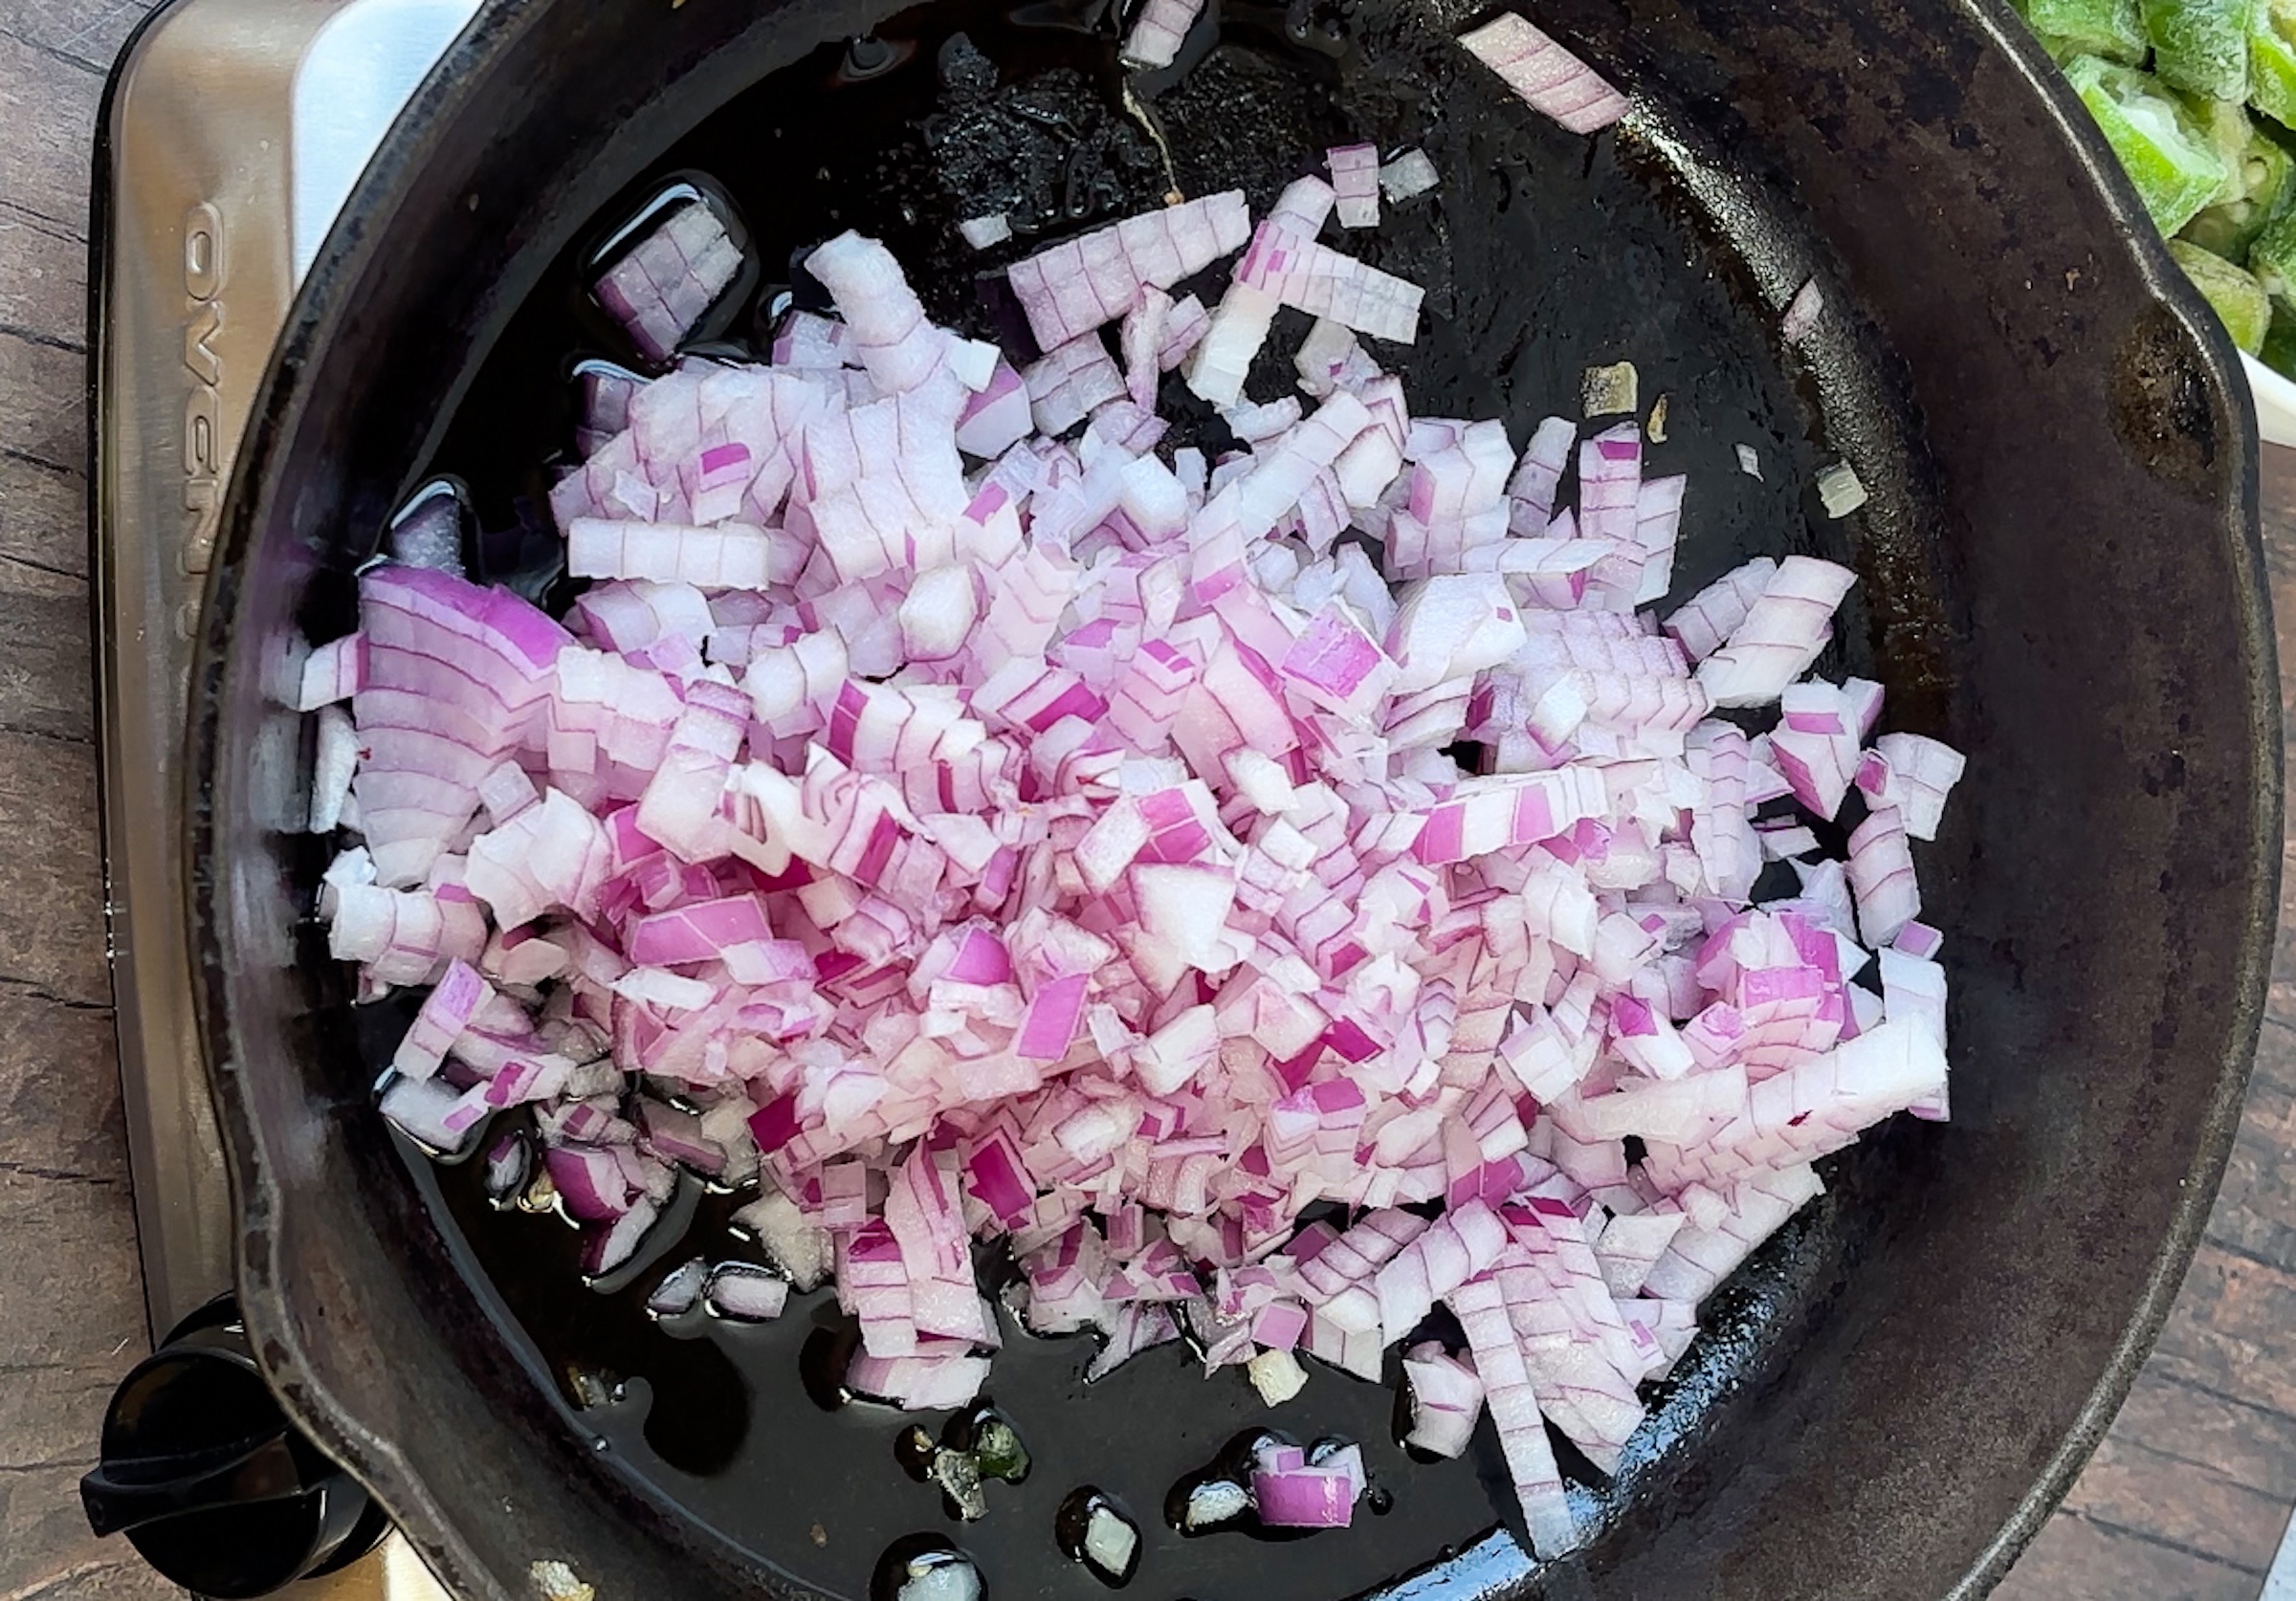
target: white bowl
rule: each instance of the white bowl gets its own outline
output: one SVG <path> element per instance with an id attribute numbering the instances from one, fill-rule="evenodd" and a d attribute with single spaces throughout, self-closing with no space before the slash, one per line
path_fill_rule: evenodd
<path id="1" fill-rule="evenodd" d="M 2257 413 L 2260 436 L 2266 443 L 2286 447 L 2296 447 L 2296 383 L 2267 367 L 2254 358 L 2242 353 L 2241 360 L 2247 374 Z"/>

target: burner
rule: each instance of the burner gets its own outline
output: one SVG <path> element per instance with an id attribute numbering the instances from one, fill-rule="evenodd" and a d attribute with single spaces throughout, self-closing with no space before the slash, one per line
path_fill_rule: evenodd
<path id="1" fill-rule="evenodd" d="M 476 8 L 473 0 L 172 0 L 139 28 L 111 75 L 99 132 L 92 480 L 105 866 L 121 1061 L 147 1312 L 155 1342 L 232 1287 L 233 1215 L 194 1022 L 185 915 L 181 806 L 183 732 L 195 625 L 222 499 L 237 444 L 290 303 L 352 186 L 401 106 Z M 330 1583 L 327 1593 L 411 1600 L 439 1592 L 398 1541 Z"/>

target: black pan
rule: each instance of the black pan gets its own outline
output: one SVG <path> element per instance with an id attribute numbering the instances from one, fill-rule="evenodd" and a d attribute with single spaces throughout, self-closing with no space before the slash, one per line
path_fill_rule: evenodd
<path id="1" fill-rule="evenodd" d="M 952 0 L 897 15 L 862 3 L 509 1 L 488 7 L 388 139 L 304 289 L 240 456 L 195 679 L 190 821 L 201 1013 L 244 1225 L 240 1294 L 258 1357 L 293 1415 L 372 1487 L 442 1578 L 472 1597 L 525 1595 L 534 1560 L 563 1559 L 605 1598 L 859 1592 L 890 1541 L 930 1531 L 975 1552 L 993 1596 L 1091 1594 L 1051 1541 L 1057 1502 L 1089 1480 L 1149 1525 L 1141 1592 L 1319 1601 L 1354 1594 L 1858 1599 L 1979 1594 L 2002 1573 L 2093 1445 L 2163 1317 L 2221 1170 L 2261 1012 L 2279 862 L 2280 733 L 2255 515 L 2255 434 L 2230 346 L 2187 291 L 2046 62 L 1991 0 L 1541 0 L 1537 17 L 1639 94 L 1628 124 L 1589 143 L 1530 115 L 1448 43 L 1472 12 L 1446 0 L 1229 8 L 1145 97 L 1173 164 L 1115 106 L 1112 22 L 1094 7 Z M 681 1342 L 573 1280 L 569 1233 L 475 1205 L 469 1174 L 404 1159 L 368 1100 L 394 1019 L 353 1008 L 309 913 L 321 848 L 289 830 L 308 771 L 300 729 L 263 699 L 262 662 L 293 629 L 322 639 L 347 625 L 351 574 L 410 487 L 453 471 L 503 536 L 566 428 L 563 362 L 613 349 L 572 288 L 601 232 L 673 172 L 706 171 L 746 212 L 767 294 L 795 249 L 844 225 L 886 235 L 947 318 L 994 323 L 955 221 L 1010 208 L 1039 240 L 1183 190 L 1246 186 L 1256 204 L 1348 138 L 1425 144 L 1444 185 L 1355 248 L 1429 286 L 1428 331 L 1402 366 L 1418 409 L 1531 422 L 1572 406 L 1582 365 L 1630 356 L 1670 410 L 1662 469 L 1692 473 L 1685 586 L 1757 552 L 1816 551 L 1854 562 L 1863 578 L 1827 666 L 1883 679 L 1894 722 L 1966 749 L 1972 769 L 1921 868 L 1953 980 L 1954 1122 L 1893 1125 L 1826 1169 L 1831 1191 L 1727 1285 L 1616 1483 L 1583 1490 L 1603 1535 L 1582 1557 L 1535 1572 L 1501 1527 L 1512 1505 L 1489 1437 L 1458 1464 L 1408 1465 L 1389 1439 L 1385 1392 L 1320 1371 L 1284 1423 L 1365 1439 L 1392 1511 L 1309 1542 L 1181 1541 L 1157 1515 L 1169 1484 L 1260 1414 L 1167 1349 L 1086 1390 L 1078 1343 L 1016 1341 L 992 1384 L 1037 1455 L 1037 1474 L 961 1531 L 894 1464 L 892 1414 L 814 1407 L 799 1383 L 810 1305 L 767 1328 Z M 1775 308 L 1813 274 L 1841 314 L 1805 353 L 1780 353 Z M 1847 520 L 1826 519 L 1809 484 L 1819 466 L 1846 457 L 1874 497 Z M 999 69 L 989 89 L 960 70 L 959 32 Z"/>

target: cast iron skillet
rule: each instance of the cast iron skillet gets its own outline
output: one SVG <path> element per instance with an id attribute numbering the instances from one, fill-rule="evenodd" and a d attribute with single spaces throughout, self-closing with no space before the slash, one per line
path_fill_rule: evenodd
<path id="1" fill-rule="evenodd" d="M 1855 561 L 1864 580 L 1830 667 L 1880 675 L 1897 726 L 1935 732 L 1970 752 L 1972 770 L 1922 870 L 1954 980 L 1954 1122 L 1895 1126 L 1827 1169 L 1832 1191 L 1707 1307 L 1710 1328 L 1616 1485 L 1587 1503 L 1606 1531 L 1582 1558 L 1535 1573 L 1494 1527 L 1508 1503 L 1488 1445 L 1442 1477 L 1405 1471 L 1379 1430 L 1380 1393 L 1322 1375 L 1299 1422 L 1371 1437 L 1397 1515 L 1291 1546 L 1158 1539 L 1139 1583 L 1160 1594 L 1538 1596 L 1850 1598 L 1979 1594 L 2001 1574 L 2092 1446 L 2163 1318 L 2222 1166 L 2260 1013 L 2277 886 L 2281 736 L 2255 518 L 2254 431 L 2227 343 L 2180 281 L 2048 65 L 1992 1 L 1544 0 L 1539 18 L 1642 94 L 1635 118 L 1590 147 L 1539 123 L 1448 53 L 1458 3 L 1314 9 L 1261 19 L 1281 70 L 1161 107 L 1188 187 L 1243 181 L 1261 205 L 1324 143 L 1358 133 L 1435 152 L 1446 187 L 1377 242 L 1431 285 L 1430 333 L 1403 368 L 1422 406 L 1527 422 L 1567 405 L 1578 364 L 1632 353 L 1674 402 L 1694 508 L 1683 575 L 1694 582 L 1755 550 L 1818 549 Z M 293 632 L 341 626 L 352 569 L 407 489 L 489 429 L 519 435 L 518 363 L 568 255 L 668 162 L 712 147 L 704 119 L 760 79 L 855 33 L 931 43 L 936 22 L 837 0 L 503 0 L 486 10 L 386 142 L 299 299 L 244 446 L 220 544 L 195 686 L 189 820 L 202 1019 L 244 1226 L 240 1295 L 259 1358 L 292 1415 L 373 1487 L 438 1573 L 470 1596 L 524 1594 L 533 1560 L 564 1559 L 605 1597 L 853 1593 L 884 1532 L 942 1527 L 931 1499 L 893 1473 L 887 1421 L 802 1415 L 793 1379 L 755 1379 L 739 1473 L 685 1474 L 627 1409 L 577 1415 L 549 1368 L 572 1330 L 612 1327 L 614 1304 L 548 1312 L 479 1269 L 500 1256 L 410 1177 L 370 1109 L 371 1061 L 308 914 L 319 852 L 293 833 L 308 762 L 298 723 L 264 699 L 265 669 Z M 963 1536 L 1003 1595 L 1092 1586 L 1049 1559 L 1049 1505 L 1079 1477 L 1133 1473 L 1123 1494 L 1153 1524 L 1159 1484 L 1230 1415 L 1170 1350 L 1079 1396 L 1076 1348 L 1042 1346 L 1000 1362 L 999 1390 L 1055 1473 Z M 851 220 L 898 233 L 934 267 L 934 209 L 960 203 L 856 119 L 798 131 L 830 171 L 718 142 L 788 198 L 762 234 Z M 1807 358 L 1777 352 L 1770 310 L 1814 271 L 1838 312 Z M 1858 516 L 1829 523 L 1805 487 L 1816 464 L 1844 455 L 1875 493 Z M 1760 442 L 1771 483 L 1731 480 L 1731 443 Z M 1333 20 L 1361 52 L 1283 55 Z"/>

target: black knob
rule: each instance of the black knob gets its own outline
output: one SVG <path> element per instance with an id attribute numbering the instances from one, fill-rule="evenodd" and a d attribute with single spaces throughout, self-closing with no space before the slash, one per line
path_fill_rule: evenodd
<path id="1" fill-rule="evenodd" d="M 234 1304 L 227 1295 L 186 1319 L 117 1389 L 106 1414 L 99 1466 L 81 1480 L 82 1507 L 96 1535 L 122 1533 L 151 1566 L 175 1584 L 219 1601 L 264 1595 L 293 1581 L 332 1571 L 364 1555 L 387 1530 L 387 1521 L 361 1484 L 301 1436 L 287 1420 L 255 1363 Z"/>

